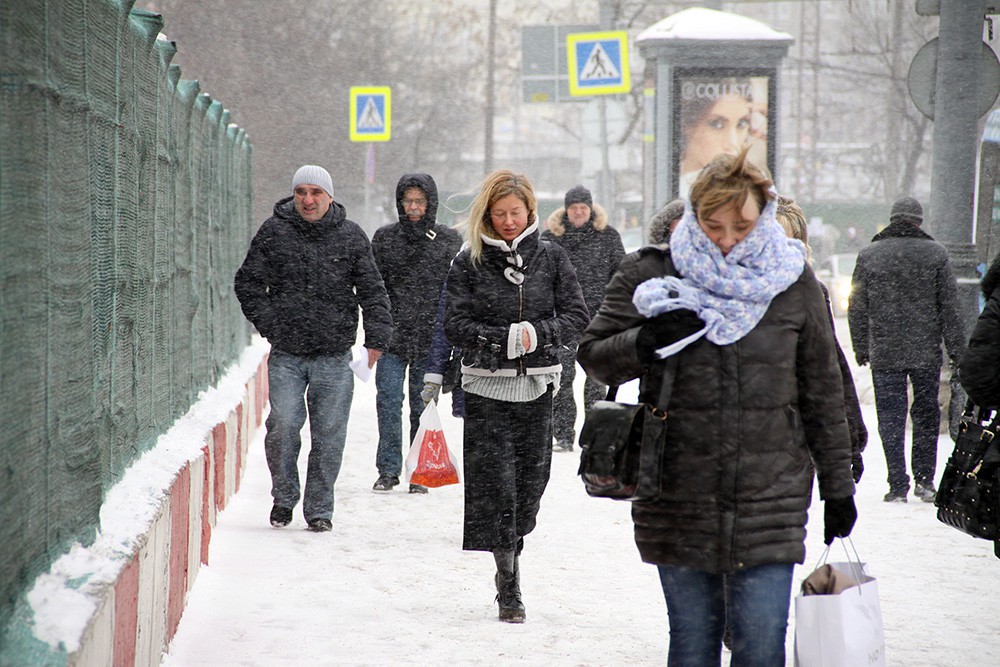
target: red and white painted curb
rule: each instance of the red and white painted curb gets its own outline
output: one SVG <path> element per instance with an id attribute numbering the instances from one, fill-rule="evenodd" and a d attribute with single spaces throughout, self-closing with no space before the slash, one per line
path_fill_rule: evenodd
<path id="1" fill-rule="evenodd" d="M 186 443 L 187 450 L 153 456 L 155 475 L 139 470 L 139 477 L 160 477 L 166 481 L 161 485 L 151 481 L 147 492 L 123 491 L 117 505 L 124 505 L 140 495 L 154 509 L 132 521 L 138 534 L 125 536 L 104 525 L 117 523 L 105 515 L 107 500 L 102 508 L 102 531 L 91 548 L 77 546 L 60 560 L 28 596 L 34 612 L 34 634 L 73 665 L 160 665 L 163 653 L 175 633 L 200 566 L 208 563 L 210 543 L 217 516 L 239 488 L 249 447 L 261 427 L 267 399 L 267 344 L 259 340 L 244 354 L 242 398 L 232 387 L 221 396 L 202 397 L 202 403 L 215 403 L 188 420 L 203 424 L 186 430 L 201 433 L 200 453 L 196 443 Z M 65 601 L 72 601 L 74 609 L 93 608 L 93 614 L 67 614 Z M 185 435 L 171 437 L 170 449 L 181 450 L 175 443 Z M 234 405 L 219 407 L 225 398 L 232 398 Z M 83 579 L 84 585 L 69 586 L 69 582 Z"/>

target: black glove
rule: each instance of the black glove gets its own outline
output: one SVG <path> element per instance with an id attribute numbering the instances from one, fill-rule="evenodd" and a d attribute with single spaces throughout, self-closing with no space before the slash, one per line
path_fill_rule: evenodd
<path id="1" fill-rule="evenodd" d="M 859 366 L 864 366 L 868 364 L 870 360 L 870 356 L 867 352 L 863 353 L 856 354 L 856 361 Z"/>
<path id="2" fill-rule="evenodd" d="M 659 360 L 655 353 L 657 349 L 668 345 L 700 331 L 706 324 L 692 311 L 685 308 L 664 313 L 648 320 L 642 325 L 636 339 L 637 357 L 644 363 L 648 364 Z"/>
<path id="3" fill-rule="evenodd" d="M 825 500 L 825 544 L 830 545 L 835 537 L 843 538 L 849 536 L 857 518 L 857 512 L 854 501 L 852 496 L 844 498 Z"/>
<path id="4" fill-rule="evenodd" d="M 855 483 L 859 483 L 864 471 L 864 467 L 861 452 L 857 452 L 852 455 L 852 476 Z"/>

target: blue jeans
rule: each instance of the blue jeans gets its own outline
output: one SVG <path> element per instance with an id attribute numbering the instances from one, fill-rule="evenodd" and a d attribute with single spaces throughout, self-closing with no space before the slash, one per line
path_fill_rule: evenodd
<path id="1" fill-rule="evenodd" d="M 353 395 L 353 372 L 349 366 L 351 354 L 309 357 L 303 357 L 272 350 L 268 360 L 270 412 L 266 420 L 265 453 L 272 480 L 272 495 L 275 505 L 294 509 L 300 498 L 298 459 L 301 447 L 301 430 L 309 413 L 311 440 L 303 504 L 303 513 L 307 521 L 320 518 L 331 519 L 334 505 L 334 485 L 340 471 L 346 439 L 347 426 Z"/>
<path id="2" fill-rule="evenodd" d="M 914 398 L 909 410 L 913 425 L 912 435 L 911 466 L 914 482 L 931 486 L 935 477 L 938 439 L 941 415 L 938 400 L 940 380 L 940 369 L 930 369 L 886 370 L 872 370 L 872 375 L 879 433 L 886 459 L 890 491 L 897 493 L 907 493 L 910 481 L 905 460 L 905 430 L 907 410 L 907 378 L 912 386 Z"/>
<path id="3" fill-rule="evenodd" d="M 729 579 L 729 623 L 733 639 L 731 667 L 773 667 L 785 665 L 785 643 L 790 602 L 793 564 L 762 565 L 726 575 L 709 573 L 695 568 L 659 565 L 659 574 L 667 605 L 670 631 L 668 658 L 668 667 L 714 667 L 721 664 L 722 638 L 727 619 L 727 607 L 724 595 L 724 580 Z"/>
<path id="4" fill-rule="evenodd" d="M 404 443 L 402 437 L 402 418 L 403 388 L 408 364 L 407 360 L 397 355 L 383 354 L 376 365 L 375 377 L 377 393 L 376 407 L 379 437 L 376 458 L 376 464 L 379 474 L 400 477 L 402 470 L 403 448 L 408 449 L 419 427 L 419 420 L 425 406 L 420 396 L 424 384 L 423 379 L 427 362 L 425 357 L 409 363 L 409 376 L 408 387 L 410 434 L 408 440 Z"/>

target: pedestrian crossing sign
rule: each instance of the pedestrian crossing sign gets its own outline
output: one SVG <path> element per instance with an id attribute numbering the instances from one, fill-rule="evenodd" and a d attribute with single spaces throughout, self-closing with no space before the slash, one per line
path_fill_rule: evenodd
<path id="1" fill-rule="evenodd" d="M 350 141 L 355 142 L 380 142 L 389 141 L 391 136 L 391 89 L 387 87 L 356 87 L 350 87 Z"/>
<path id="2" fill-rule="evenodd" d="M 628 36 L 626 31 L 605 31 L 606 32 L 571 33 L 566 36 L 570 95 L 575 96 L 626 93 L 630 91 L 630 77 L 628 55 Z"/>

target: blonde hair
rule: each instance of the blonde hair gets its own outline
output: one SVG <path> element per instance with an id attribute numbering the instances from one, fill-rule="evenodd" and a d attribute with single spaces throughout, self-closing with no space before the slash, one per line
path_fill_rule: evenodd
<path id="1" fill-rule="evenodd" d="M 808 235 L 807 222 L 803 211 L 793 199 L 778 195 L 775 214 L 777 222 L 781 225 L 787 236 L 801 241 L 806 245 L 807 258 L 811 263 L 811 249 L 808 242 Z"/>
<path id="2" fill-rule="evenodd" d="M 480 187 L 479 191 L 471 205 L 469 218 L 465 224 L 465 238 L 469 247 L 472 261 L 476 263 L 481 259 L 483 248 L 481 234 L 497 239 L 501 238 L 493 228 L 490 218 L 490 208 L 499 200 L 510 195 L 518 197 L 525 205 L 527 209 L 529 226 L 537 220 L 537 200 L 530 182 L 525 175 L 505 169 L 493 171 L 486 177 Z"/>
<path id="3" fill-rule="evenodd" d="M 690 189 L 690 199 L 693 210 L 699 219 L 707 218 L 716 212 L 733 204 L 737 210 L 741 209 L 749 197 L 753 197 L 761 210 L 775 195 L 772 190 L 773 181 L 766 172 L 751 162 L 747 157 L 750 147 L 745 145 L 736 155 L 719 154 L 703 168 Z"/>

